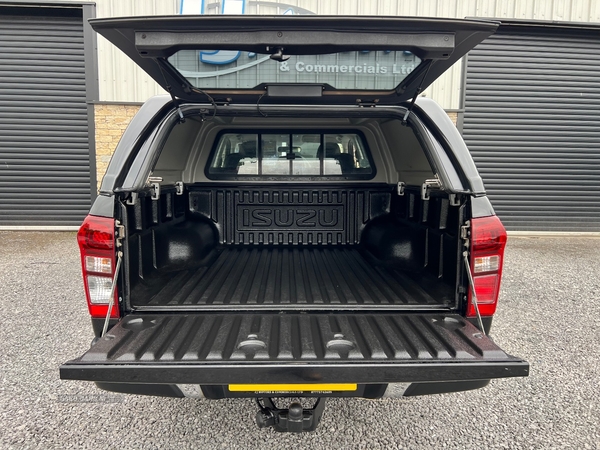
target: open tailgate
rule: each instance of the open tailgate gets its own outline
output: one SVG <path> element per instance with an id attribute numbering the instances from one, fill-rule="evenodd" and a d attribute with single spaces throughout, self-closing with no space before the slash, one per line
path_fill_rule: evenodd
<path id="1" fill-rule="evenodd" d="M 509 355 L 460 315 L 417 314 L 294 314 L 208 313 L 204 314 L 133 314 L 125 317 L 81 357 L 60 366 L 60 378 L 102 382 L 222 385 L 232 383 L 376 383 L 480 380 L 505 377 L 528 376 L 529 363 Z"/>

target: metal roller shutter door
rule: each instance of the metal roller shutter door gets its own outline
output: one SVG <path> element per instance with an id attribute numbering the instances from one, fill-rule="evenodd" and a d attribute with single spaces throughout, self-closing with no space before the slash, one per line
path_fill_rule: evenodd
<path id="1" fill-rule="evenodd" d="M 555 30 L 551 33 L 532 32 L 516 33 L 501 32 L 489 38 L 469 53 L 466 72 L 465 111 L 463 130 L 465 140 L 478 166 L 495 209 L 509 230 L 538 231 L 600 231 L 600 38 L 571 34 L 565 30 Z"/>
<path id="2" fill-rule="evenodd" d="M 90 157 L 85 78 L 83 24 L 81 13 L 79 17 L 29 16 L 7 14 L 7 9 L 0 9 L 0 226 L 79 226 L 90 206 L 92 197 L 90 171 Z"/>

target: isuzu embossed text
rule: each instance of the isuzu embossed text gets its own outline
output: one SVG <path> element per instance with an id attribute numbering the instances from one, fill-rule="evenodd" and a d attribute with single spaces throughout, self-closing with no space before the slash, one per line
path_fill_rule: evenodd
<path id="1" fill-rule="evenodd" d="M 277 16 L 180 16 L 91 20 L 92 27 L 129 56 L 170 94 L 149 99 L 125 131 L 103 180 L 100 193 L 78 234 L 86 295 L 96 338 L 86 354 L 61 366 L 61 378 L 94 381 L 103 390 L 139 394 L 206 398 L 255 397 L 258 403 L 257 424 L 280 431 L 311 431 L 317 427 L 327 397 L 381 398 L 453 392 L 484 387 L 492 378 L 528 376 L 529 363 L 507 354 L 488 337 L 499 294 L 506 233 L 488 201 L 480 176 L 460 135 L 443 110 L 431 100 L 417 96 L 459 58 L 496 30 L 497 23 L 483 21 L 369 17 Z M 202 54 L 223 55 L 221 65 L 203 63 Z"/>

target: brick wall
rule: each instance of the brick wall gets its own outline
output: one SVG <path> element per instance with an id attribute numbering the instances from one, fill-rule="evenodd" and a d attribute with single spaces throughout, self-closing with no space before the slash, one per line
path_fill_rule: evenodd
<path id="1" fill-rule="evenodd" d="M 94 109 L 95 111 L 95 118 L 96 160 L 98 187 L 99 187 L 111 157 L 121 137 L 127 126 L 140 107 L 136 105 L 112 104 L 97 104 Z M 449 117 L 456 126 L 457 120 L 457 112 L 448 112 Z"/>
<path id="2" fill-rule="evenodd" d="M 456 112 L 447 112 L 447 113 L 451 120 L 454 124 L 456 127 L 458 117 L 458 113 Z"/>
<path id="3" fill-rule="evenodd" d="M 95 118 L 96 161 L 97 178 L 99 187 L 106 170 L 111 157 L 121 137 L 127 126 L 141 106 L 135 105 L 111 104 L 98 104 L 94 106 Z"/>

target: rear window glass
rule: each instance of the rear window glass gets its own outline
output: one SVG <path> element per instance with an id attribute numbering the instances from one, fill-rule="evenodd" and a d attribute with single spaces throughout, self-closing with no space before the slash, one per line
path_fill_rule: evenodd
<path id="1" fill-rule="evenodd" d="M 259 176 L 269 177 L 276 176 L 324 176 L 369 175 L 373 173 L 368 153 L 361 136 L 356 133 L 290 133 L 267 132 L 263 133 L 225 133 L 220 135 L 207 172 L 211 175 Z"/>
<path id="2" fill-rule="evenodd" d="M 341 53 L 316 55 L 292 55 L 286 61 L 278 62 L 271 59 L 269 55 L 229 50 L 214 51 L 180 50 L 167 59 L 193 86 L 201 88 L 232 89 L 251 89 L 263 83 L 298 83 L 302 84 L 313 83 L 325 84 L 340 90 L 387 90 L 395 88 L 423 61 L 409 51 L 353 51 Z"/>

